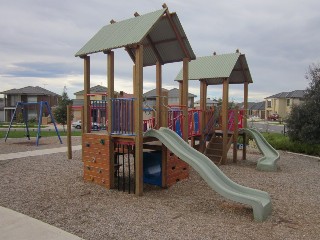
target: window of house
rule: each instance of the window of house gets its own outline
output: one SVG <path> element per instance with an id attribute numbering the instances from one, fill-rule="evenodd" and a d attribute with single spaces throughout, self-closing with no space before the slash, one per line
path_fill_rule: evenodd
<path id="1" fill-rule="evenodd" d="M 31 102 L 36 103 L 37 101 L 37 96 L 28 96 L 27 98 L 27 102 Z"/>
<path id="2" fill-rule="evenodd" d="M 272 107 L 271 102 L 271 100 L 268 100 L 267 103 L 267 107 L 270 108 Z"/>
<path id="3" fill-rule="evenodd" d="M 290 106 L 290 101 L 291 103 L 290 99 L 287 99 L 287 106 Z"/>

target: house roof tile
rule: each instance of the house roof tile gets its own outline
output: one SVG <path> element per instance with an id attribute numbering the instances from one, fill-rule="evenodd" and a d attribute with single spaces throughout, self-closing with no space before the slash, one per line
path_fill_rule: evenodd
<path id="1" fill-rule="evenodd" d="M 306 90 L 293 90 L 295 91 L 287 92 L 283 92 L 275 94 L 265 98 L 265 99 L 276 98 L 304 98 L 306 92 L 304 91 Z"/>
<path id="2" fill-rule="evenodd" d="M 102 85 L 97 85 L 95 86 L 90 88 L 90 93 L 107 93 L 108 90 L 107 87 L 101 86 Z M 73 94 L 76 95 L 82 95 L 84 94 L 84 90 L 80 90 L 82 91 L 79 91 Z"/>
<path id="3" fill-rule="evenodd" d="M 175 88 L 168 90 L 164 88 L 162 88 L 162 91 L 164 91 L 168 92 L 168 97 L 173 98 L 175 98 L 179 97 L 180 93 L 179 94 L 179 89 Z M 148 98 L 153 98 L 157 96 L 156 93 L 156 89 L 152 89 L 154 90 L 151 90 L 143 94 L 143 97 Z M 191 93 L 188 93 L 188 97 L 195 97 L 197 96 Z"/>
<path id="4" fill-rule="evenodd" d="M 34 87 L 32 86 L 28 86 L 26 87 L 25 87 L 17 89 L 11 89 L 6 91 L 0 92 L 1 94 L 12 95 L 45 95 L 56 96 L 60 96 L 60 95 L 43 88 L 42 88 L 38 86 Z"/>

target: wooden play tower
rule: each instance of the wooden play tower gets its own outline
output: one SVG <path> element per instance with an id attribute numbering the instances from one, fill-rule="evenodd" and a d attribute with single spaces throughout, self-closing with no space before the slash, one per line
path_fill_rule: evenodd
<path id="1" fill-rule="evenodd" d="M 236 50 L 235 53 L 217 55 L 215 52 L 212 56 L 199 57 L 195 60 L 191 61 L 189 65 L 188 80 L 200 80 L 200 108 L 202 116 L 201 119 L 202 123 L 199 125 L 206 126 L 204 113 L 205 114 L 207 95 L 207 89 L 209 85 L 223 85 L 220 127 L 212 126 L 213 134 L 207 147 L 203 144 L 200 147 L 200 151 L 205 153 L 211 159 L 222 164 L 226 164 L 227 160 L 227 153 L 232 143 L 234 144 L 233 159 L 234 163 L 237 159 L 237 153 L 235 145 L 236 145 L 238 136 L 238 124 L 233 124 L 233 122 L 238 122 L 241 115 L 241 127 L 246 128 L 247 126 L 248 90 L 248 85 L 253 82 L 251 76 L 245 55 Z M 229 97 L 229 84 L 243 84 L 243 91 L 244 107 L 240 111 L 236 109 L 232 110 L 228 109 Z M 176 77 L 176 81 L 183 82 L 183 68 Z M 243 144 L 243 151 L 242 158 L 246 160 L 246 144 Z M 202 131 L 200 143 L 205 143 L 204 131 Z M 246 141 L 246 135 L 242 134 L 244 141 Z"/>
<path id="2" fill-rule="evenodd" d="M 180 105 L 187 106 L 188 98 L 188 66 L 190 61 L 196 58 L 176 13 L 170 13 L 165 3 L 161 10 L 142 15 L 135 13 L 133 18 L 118 22 L 111 20 L 109 25 L 105 26 L 96 34 L 74 55 L 84 60 L 84 91 L 83 148 L 83 160 L 85 164 L 85 180 L 99 181 L 108 188 L 114 188 L 114 174 L 116 167 L 114 159 L 116 148 L 114 144 L 128 142 L 134 146 L 135 166 L 135 193 L 140 196 L 143 192 L 143 142 L 149 140 L 143 139 L 143 67 L 156 65 L 156 90 L 157 94 L 156 109 L 156 116 L 157 127 L 166 126 L 166 122 L 162 116 L 163 110 L 161 101 L 162 91 L 162 65 L 175 62 L 183 62 L 182 78 L 180 82 Z M 108 130 L 106 135 L 90 134 L 91 129 L 90 112 L 90 54 L 101 52 L 107 55 L 107 102 Z M 133 99 L 120 99 L 115 97 L 114 49 L 125 48 L 133 62 Z M 186 106 L 183 111 L 183 139 L 188 140 L 188 112 Z M 100 173 L 107 172 L 102 178 L 91 175 L 86 178 L 86 171 L 92 171 L 94 169 Z M 162 187 L 167 186 L 167 179 L 163 179 Z M 167 154 L 163 154 L 163 165 L 165 165 Z"/>

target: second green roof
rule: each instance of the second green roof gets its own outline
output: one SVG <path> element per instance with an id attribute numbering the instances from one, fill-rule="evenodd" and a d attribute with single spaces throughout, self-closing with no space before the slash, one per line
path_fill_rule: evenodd
<path id="1" fill-rule="evenodd" d="M 225 54 L 200 57 L 194 60 L 189 63 L 189 80 L 205 80 L 208 85 L 215 85 L 222 84 L 224 78 L 229 78 L 229 84 L 240 84 L 246 82 L 253 83 L 251 76 L 245 56 L 245 55 L 238 52 L 234 53 Z M 180 82 L 183 78 L 182 73 L 183 73 L 183 69 L 181 69 L 175 80 Z"/>

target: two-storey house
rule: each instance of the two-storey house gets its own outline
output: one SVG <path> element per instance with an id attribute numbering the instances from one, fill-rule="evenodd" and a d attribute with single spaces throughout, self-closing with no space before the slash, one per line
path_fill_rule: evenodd
<path id="1" fill-rule="evenodd" d="M 41 101 L 46 101 L 52 107 L 57 105 L 58 101 L 61 96 L 55 93 L 43 88 L 36 86 L 37 87 L 30 86 L 17 89 L 11 89 L 6 91 L 0 92 L 0 94 L 4 94 L 4 104 L 3 113 L 4 117 L 3 121 L 8 122 L 10 121 L 16 108 L 17 102 L 33 103 L 37 103 Z M 30 105 L 26 106 L 24 110 L 27 112 L 28 119 L 35 118 L 33 119 L 38 119 L 39 109 L 39 104 Z M 16 117 L 20 113 L 21 109 L 17 109 Z M 48 114 L 45 108 L 44 110 L 44 115 Z"/>
<path id="2" fill-rule="evenodd" d="M 285 119 L 288 115 L 290 112 L 293 105 L 298 105 L 304 101 L 305 94 L 305 90 L 294 90 L 296 91 L 288 92 L 282 92 L 265 98 L 266 119 L 272 115 L 273 114 L 279 114 L 280 118 Z"/>

